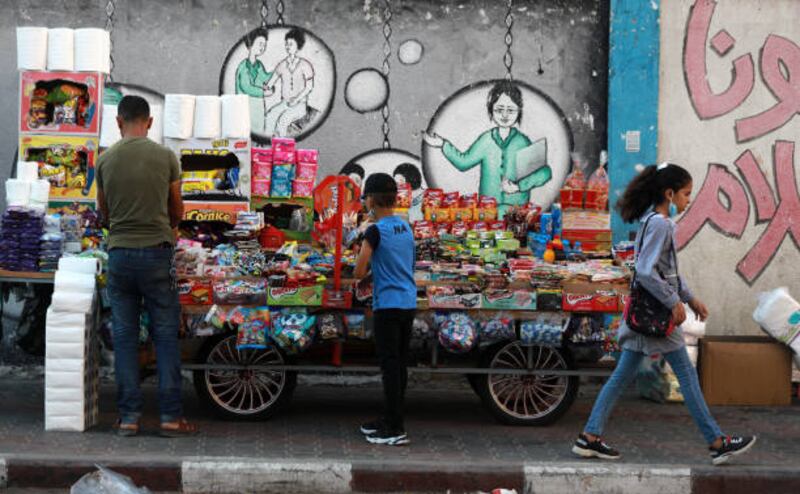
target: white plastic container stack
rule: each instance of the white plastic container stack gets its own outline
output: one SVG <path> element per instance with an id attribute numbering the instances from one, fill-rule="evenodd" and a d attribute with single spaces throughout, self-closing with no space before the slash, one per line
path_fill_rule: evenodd
<path id="1" fill-rule="evenodd" d="M 759 304 L 753 314 L 753 318 L 769 335 L 790 347 L 794 355 L 795 365 L 800 367 L 800 304 L 789 293 L 787 287 L 781 287 L 768 292 L 764 292 L 759 295 Z"/>
<path id="2" fill-rule="evenodd" d="M 55 276 L 54 300 L 61 301 L 48 309 L 46 323 L 45 386 L 45 430 L 84 431 L 97 423 L 99 386 L 97 341 L 94 322 L 95 288 L 95 278 L 98 264 L 96 259 L 62 258 Z M 75 299 L 76 303 L 70 304 L 68 299 Z"/>

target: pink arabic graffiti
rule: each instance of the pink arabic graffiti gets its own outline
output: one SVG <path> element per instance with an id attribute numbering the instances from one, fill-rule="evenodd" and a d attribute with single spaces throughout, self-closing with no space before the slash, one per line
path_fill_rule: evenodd
<path id="1" fill-rule="evenodd" d="M 800 250 L 800 202 L 794 166 L 794 143 L 789 141 L 777 141 L 773 148 L 774 175 L 778 199 L 776 204 L 775 195 L 757 161 L 750 150 L 743 152 L 734 163 L 743 179 L 738 178 L 722 165 L 711 164 L 704 182 L 689 209 L 680 221 L 677 231 L 677 248 L 682 249 L 700 230 L 707 223 L 725 235 L 740 238 L 744 232 L 750 216 L 750 205 L 747 192 L 754 198 L 757 222 L 769 222 L 759 239 L 737 265 L 736 271 L 748 284 L 752 284 L 763 272 L 787 235 L 791 236 L 796 247 Z"/>
<path id="2" fill-rule="evenodd" d="M 755 75 L 754 63 L 751 54 L 747 53 L 736 58 L 731 69 L 731 82 L 727 89 L 715 95 L 708 81 L 708 70 L 706 62 L 706 45 L 716 4 L 716 0 L 696 0 L 691 9 L 688 21 L 683 56 L 684 74 L 691 102 L 700 120 L 713 119 L 727 114 L 739 107 L 750 95 L 754 87 Z M 745 142 L 768 134 L 780 128 L 792 119 L 800 110 L 800 47 L 789 39 L 771 33 L 767 38 L 760 52 L 759 68 L 763 81 L 777 101 L 775 105 L 761 113 L 736 120 L 735 133 L 737 143 Z M 723 29 L 713 35 L 710 44 L 719 57 L 726 56 L 735 45 L 735 38 Z"/>

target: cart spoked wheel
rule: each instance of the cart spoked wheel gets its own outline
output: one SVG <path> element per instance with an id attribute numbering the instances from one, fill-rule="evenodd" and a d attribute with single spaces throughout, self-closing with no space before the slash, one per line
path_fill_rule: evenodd
<path id="1" fill-rule="evenodd" d="M 495 373 L 477 376 L 476 385 L 479 394 L 484 404 L 500 422 L 512 425 L 545 425 L 553 422 L 566 412 L 575 400 L 580 380 L 577 376 L 549 375 L 545 374 L 526 375 Z M 495 346 L 485 354 L 484 366 L 493 369 L 501 369 L 571 370 L 573 366 L 569 353 L 564 349 L 542 346 L 524 346 L 517 342 L 509 342 Z"/>
<path id="2" fill-rule="evenodd" d="M 222 418 L 236 420 L 262 420 L 270 417 L 288 402 L 296 385 L 296 373 L 278 370 L 236 369 L 203 369 L 194 371 L 194 384 L 199 397 L 204 404 Z M 216 365 L 242 365 L 247 366 L 282 365 L 286 363 L 285 357 L 276 347 L 271 345 L 266 349 L 249 349 L 237 350 L 236 345 L 237 335 L 225 334 L 212 337 L 205 341 L 200 350 L 198 361 L 203 364 Z"/>

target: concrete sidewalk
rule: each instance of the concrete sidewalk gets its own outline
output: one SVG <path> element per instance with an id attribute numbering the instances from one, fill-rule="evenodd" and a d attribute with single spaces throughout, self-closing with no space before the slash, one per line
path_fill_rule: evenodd
<path id="1" fill-rule="evenodd" d="M 158 491 L 205 492 L 477 492 L 502 487 L 530 493 L 583 492 L 709 493 L 800 492 L 800 407 L 774 408 L 715 408 L 713 412 L 726 432 L 759 434 L 759 442 L 751 452 L 725 467 L 712 467 L 701 438 L 683 405 L 656 405 L 629 396 L 620 403 L 607 432 L 608 441 L 623 452 L 624 459 L 615 463 L 576 460 L 568 450 L 589 412 L 597 387 L 586 387 L 570 412 L 554 425 L 535 429 L 498 425 L 481 406 L 477 397 L 461 382 L 417 384 L 409 391 L 407 427 L 413 444 L 407 447 L 395 448 L 368 445 L 356 430 L 359 421 L 373 417 L 380 406 L 380 389 L 374 385 L 358 387 L 299 386 L 289 409 L 268 422 L 223 422 L 201 410 L 193 393 L 187 392 L 185 402 L 188 417 L 198 423 L 202 432 L 194 438 L 164 439 L 156 436 L 155 390 L 146 385 L 148 407 L 144 433 L 135 438 L 119 438 L 110 431 L 114 418 L 114 387 L 103 386 L 100 426 L 85 433 L 43 432 L 41 380 L 16 380 L 7 375 L 0 382 L 0 486 L 54 488 L 67 487 L 99 463 L 131 476 L 139 484 Z"/>

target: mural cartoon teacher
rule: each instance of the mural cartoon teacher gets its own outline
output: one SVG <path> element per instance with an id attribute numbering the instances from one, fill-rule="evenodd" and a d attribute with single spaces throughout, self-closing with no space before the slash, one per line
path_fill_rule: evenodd
<path id="1" fill-rule="evenodd" d="M 543 138 L 534 142 L 517 127 L 523 117 L 523 100 L 521 91 L 513 81 L 503 80 L 495 83 L 490 90 L 487 99 L 486 107 L 490 120 L 495 126 L 479 135 L 466 151 L 461 151 L 448 140 L 435 133 L 423 132 L 423 140 L 429 146 L 441 149 L 444 156 L 456 169 L 463 172 L 480 165 L 479 194 L 496 197 L 502 214 L 512 206 L 528 204 L 531 189 L 543 186 L 551 180 L 552 171 L 547 162 L 547 141 Z"/>

